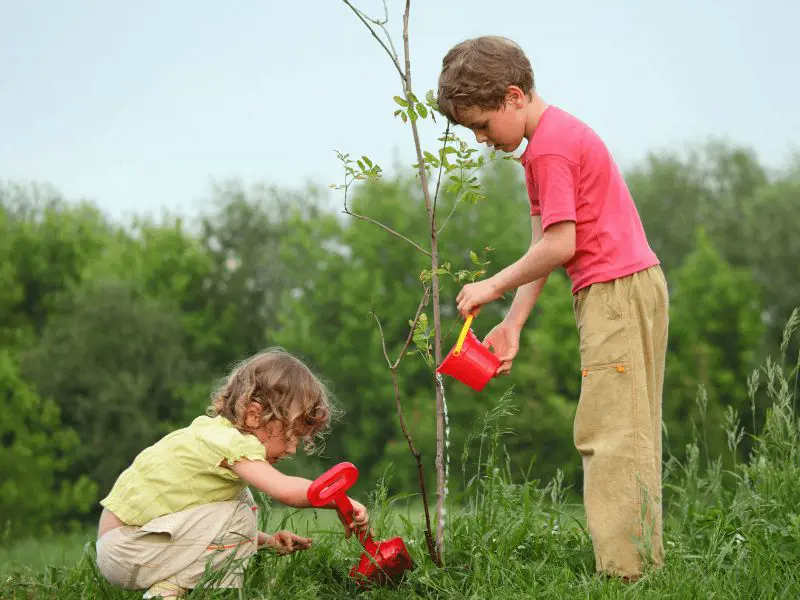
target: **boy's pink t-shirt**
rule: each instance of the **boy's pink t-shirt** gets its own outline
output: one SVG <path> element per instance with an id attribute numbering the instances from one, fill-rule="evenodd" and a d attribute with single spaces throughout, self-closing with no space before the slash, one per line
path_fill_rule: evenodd
<path id="1" fill-rule="evenodd" d="M 621 173 L 604 143 L 590 127 L 566 112 L 550 104 L 545 110 L 521 158 L 524 168 L 532 215 L 541 215 L 543 231 L 556 222 L 572 221 L 576 223 L 576 254 L 564 266 L 572 282 L 572 294 L 589 285 L 626 276 L 660 263 L 649 245 L 637 209 Z"/>

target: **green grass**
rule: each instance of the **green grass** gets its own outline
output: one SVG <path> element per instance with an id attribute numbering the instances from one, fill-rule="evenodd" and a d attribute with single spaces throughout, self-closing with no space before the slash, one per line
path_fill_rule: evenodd
<path id="1" fill-rule="evenodd" d="M 665 467 L 665 568 L 647 572 L 639 582 L 629 585 L 595 575 L 592 546 L 582 523 L 582 508 L 567 504 L 558 479 L 545 486 L 512 480 L 503 452 L 500 423 L 509 406 L 505 398 L 491 411 L 474 441 L 479 468 L 461 497 L 454 499 L 446 543 L 446 567 L 436 568 L 426 555 L 420 510 L 387 496 L 385 482 L 380 482 L 372 498 L 371 515 L 379 538 L 403 535 L 417 566 L 398 587 L 374 589 L 360 594 L 361 598 L 415 599 L 626 598 L 800 598 L 800 424 L 794 411 L 799 370 L 770 361 L 746 381 L 753 401 L 770 405 L 748 461 L 723 470 L 722 456 L 708 464 L 701 444 L 690 445 L 687 461 L 669 460 Z M 248 568 L 244 590 L 218 592 L 199 588 L 190 593 L 190 599 L 350 599 L 359 593 L 347 573 L 361 552 L 355 540 L 344 541 L 340 524 L 330 512 L 272 510 L 265 514 L 266 529 L 289 528 L 316 539 L 312 550 L 282 558 L 262 551 Z M 114 589 L 95 571 L 93 544 L 82 547 L 85 536 L 68 536 L 39 542 L 26 540 L 3 552 L 0 598 L 77 600 L 141 598 L 141 593 Z M 724 428 L 732 451 L 743 439 L 735 412 L 729 411 Z"/>
<path id="2" fill-rule="evenodd" d="M 0 548 L 0 582 L 15 572 L 22 570 L 34 572 L 43 572 L 47 567 L 72 568 L 77 565 L 81 558 L 82 549 L 86 543 L 93 540 L 95 535 L 94 531 L 81 534 L 55 534 L 46 539 L 32 538 L 18 540 Z"/>

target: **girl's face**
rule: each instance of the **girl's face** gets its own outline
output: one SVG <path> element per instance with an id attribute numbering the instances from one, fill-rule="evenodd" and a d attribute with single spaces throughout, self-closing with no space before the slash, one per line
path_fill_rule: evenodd
<path id="1" fill-rule="evenodd" d="M 261 424 L 261 415 L 264 409 L 256 402 L 251 402 L 245 413 L 245 425 L 249 433 L 257 437 L 265 448 L 268 462 L 272 464 L 285 457 L 296 453 L 298 442 L 297 436 L 292 433 L 286 434 L 284 426 L 281 422 L 273 420 L 265 425 Z"/>

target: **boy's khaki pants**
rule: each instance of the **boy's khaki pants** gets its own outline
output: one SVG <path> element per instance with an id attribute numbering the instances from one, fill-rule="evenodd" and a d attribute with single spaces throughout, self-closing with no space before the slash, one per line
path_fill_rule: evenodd
<path id="1" fill-rule="evenodd" d="M 180 588 L 189 589 L 196 587 L 208 570 L 217 571 L 218 575 L 205 581 L 212 588 L 237 588 L 242 586 L 244 569 L 248 558 L 255 553 L 257 545 L 257 532 L 256 505 L 250 492 L 246 487 L 237 500 L 212 503 L 156 518 L 142 526 L 123 526 L 108 532 L 97 541 L 97 562 L 99 570 L 112 584 L 128 589 L 147 589 L 164 582 Z"/>
<path id="2" fill-rule="evenodd" d="M 641 575 L 644 563 L 663 565 L 662 520 L 662 393 L 668 330 L 668 298 L 666 282 L 661 267 L 655 266 L 632 275 L 579 290 L 572 300 L 580 338 L 582 386 L 574 426 L 574 443 L 583 460 L 585 509 L 598 571 L 634 579 Z"/>

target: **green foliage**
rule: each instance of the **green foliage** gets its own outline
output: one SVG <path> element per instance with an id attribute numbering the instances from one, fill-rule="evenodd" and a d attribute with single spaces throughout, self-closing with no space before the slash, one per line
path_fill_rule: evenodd
<path id="1" fill-rule="evenodd" d="M 3 263 L 11 257 L 10 265 L 13 270 L 16 303 L 0 317 L 8 321 L 7 327 L 13 327 L 28 337 L 41 332 L 48 316 L 54 309 L 61 295 L 68 292 L 70 287 L 80 282 L 84 267 L 101 253 L 111 230 L 104 217 L 96 208 L 86 203 L 75 205 L 66 202 L 54 192 L 33 187 L 25 188 L 0 182 L 0 211 L 5 215 L 1 222 L 6 235 L 0 250 L 5 253 Z"/>
<path id="2" fill-rule="evenodd" d="M 146 446 L 175 427 L 184 425 L 190 400 L 184 393 L 195 373 L 184 349 L 185 343 L 178 312 L 174 306 L 146 298 L 124 283 L 97 281 L 83 286 L 51 316 L 39 343 L 26 354 L 23 368 L 41 396 L 53 399 L 61 411 L 63 423 L 74 430 L 81 442 L 71 453 L 67 472 L 70 477 L 86 474 L 99 485 L 101 493 L 107 493 L 120 471 Z"/>
<path id="3" fill-rule="evenodd" d="M 751 150 L 717 141 L 713 141 L 682 156 L 671 152 L 652 153 L 640 164 L 625 175 L 643 219 L 650 244 L 664 264 L 669 278 L 673 269 L 677 269 L 695 248 L 695 233 L 698 228 L 705 229 L 709 240 L 726 262 L 734 267 L 747 269 L 752 279 L 758 283 L 763 299 L 761 310 L 768 326 L 767 345 L 759 350 L 762 357 L 779 342 L 783 326 L 791 311 L 800 301 L 800 281 L 786 265 L 787 258 L 800 255 L 800 222 L 797 218 L 797 210 L 800 205 L 800 183 L 797 157 L 783 172 L 768 173 Z"/>
<path id="4" fill-rule="evenodd" d="M 692 435 L 691 423 L 707 432 L 707 423 L 723 423 L 723 406 L 731 405 L 744 412 L 748 406 L 747 391 L 740 385 L 741 375 L 755 367 L 757 350 L 764 332 L 759 312 L 759 290 L 747 270 L 730 267 L 711 244 L 703 230 L 697 230 L 696 248 L 673 273 L 669 281 L 671 292 L 670 340 L 665 379 L 664 419 L 667 424 L 669 447 L 674 451 L 681 452 Z M 725 448 L 726 441 L 718 429 L 707 442 L 708 456 L 719 456 Z M 699 386 L 703 387 L 702 404 L 695 409 L 695 393 Z"/>
<path id="5" fill-rule="evenodd" d="M 14 367 L 16 387 L 59 408 L 61 420 L 82 442 L 53 476 L 48 501 L 58 498 L 60 486 L 88 474 L 102 494 L 136 453 L 160 434 L 202 412 L 212 384 L 235 361 L 269 345 L 282 345 L 306 358 L 328 380 L 346 414 L 335 426 L 322 459 L 299 457 L 288 470 L 308 476 L 341 459 L 353 460 L 362 471 L 361 490 L 393 463 L 392 493 L 417 489 L 417 472 L 396 419 L 392 382 L 375 317 L 380 320 L 388 354 L 394 361 L 407 339 L 410 322 L 431 279 L 429 258 L 373 224 L 336 214 L 317 189 L 285 190 L 227 184 L 214 190 L 211 203 L 195 222 L 173 217 L 111 225 L 92 205 L 67 203 L 51 190 L 3 183 L 0 189 L 0 340 Z M 684 461 L 695 429 L 705 445 L 698 458 L 703 468 L 715 463 L 731 441 L 716 425 L 736 416 L 741 428 L 736 461 L 745 461 L 757 442 L 750 434 L 767 421 L 769 401 L 761 395 L 752 400 L 737 382 L 782 341 L 780 324 L 800 301 L 800 289 L 786 258 L 800 254 L 796 210 L 800 179 L 796 165 L 768 176 L 749 151 L 717 145 L 689 156 L 654 155 L 632 172 L 631 186 L 652 244 L 665 264 L 671 299 L 671 327 L 664 410 L 669 455 Z M 580 463 L 572 445 L 572 422 L 580 385 L 577 342 L 568 281 L 560 270 L 552 274 L 520 339 L 521 348 L 510 377 L 492 381 L 480 395 L 445 377 L 450 419 L 450 459 L 461 454 L 470 428 L 496 397 L 513 387 L 518 409 L 503 421 L 515 433 L 505 441 L 514 478 L 528 472 L 547 481 L 560 471 L 566 489 L 580 490 Z M 424 156 L 432 176 L 447 168 L 462 184 L 446 179 L 437 197 L 444 352 L 452 346 L 460 326 L 453 301 L 463 283 L 495 272 L 519 257 L 531 242 L 527 195 L 518 164 L 470 153 L 460 157 L 457 141 L 442 156 L 441 148 Z M 363 156 L 350 163 L 358 185 L 348 189 L 348 207 L 423 244 L 428 226 L 416 175 L 386 177 L 371 158 Z M 428 305 L 412 336 L 409 354 L 399 370 L 400 399 L 431 478 L 434 451 L 432 313 Z M 472 326 L 482 337 L 501 319 L 513 299 L 510 295 L 483 310 Z M 792 337 L 783 345 L 787 362 L 798 356 L 798 344 Z M 38 507 L 40 522 L 55 525 L 61 517 Z M 462 483 L 460 469 L 452 468 L 451 490 Z M 735 459 L 727 453 L 721 468 L 729 468 Z M 28 469 L 10 479 L 35 477 Z M 479 184 L 480 202 L 468 190 Z M 82 514 L 74 504 L 69 515 Z"/>
<path id="6" fill-rule="evenodd" d="M 97 487 L 85 474 L 67 478 L 63 477 L 71 465 L 71 458 L 80 443 L 73 429 L 63 426 L 58 406 L 53 401 L 39 397 L 20 377 L 16 360 L 4 349 L 0 353 L 0 411 L 3 416 L 0 420 L 0 472 L 3 476 L 0 482 L 0 525 L 6 538 L 22 535 L 37 535 L 48 533 L 55 521 L 77 514 L 86 514 L 96 498 Z"/>

